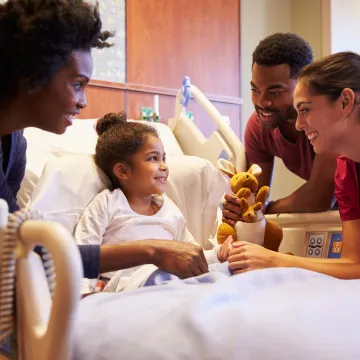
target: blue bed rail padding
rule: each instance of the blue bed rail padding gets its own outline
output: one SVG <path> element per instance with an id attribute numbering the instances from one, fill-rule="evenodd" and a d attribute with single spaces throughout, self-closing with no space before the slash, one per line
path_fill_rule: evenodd
<path id="1" fill-rule="evenodd" d="M 182 82 L 181 88 L 182 96 L 180 103 L 185 107 L 187 106 L 189 101 L 191 97 L 191 90 L 190 86 L 191 86 L 190 78 L 187 76 L 185 76 Z"/>

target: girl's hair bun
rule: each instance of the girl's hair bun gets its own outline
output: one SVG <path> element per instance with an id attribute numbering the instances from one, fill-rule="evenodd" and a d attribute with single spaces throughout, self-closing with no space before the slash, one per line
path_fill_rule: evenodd
<path id="1" fill-rule="evenodd" d="M 97 121 L 95 128 L 97 133 L 99 136 L 103 134 L 111 128 L 118 125 L 123 124 L 127 122 L 127 117 L 125 112 L 121 112 L 119 113 L 111 113 L 107 114 L 103 117 Z"/>

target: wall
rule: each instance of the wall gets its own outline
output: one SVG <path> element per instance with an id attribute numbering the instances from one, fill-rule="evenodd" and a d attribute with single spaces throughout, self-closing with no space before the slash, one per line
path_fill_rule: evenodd
<path id="1" fill-rule="evenodd" d="M 152 105 L 152 98 L 154 94 L 160 94 L 160 110 L 162 118 L 166 120 L 173 115 L 175 103 L 175 95 L 181 84 L 182 79 L 187 74 L 190 78 L 192 83 L 205 93 L 211 95 L 210 99 L 222 114 L 230 117 L 232 127 L 236 133 L 240 134 L 240 77 L 239 0 L 180 0 L 127 0 L 127 82 L 129 87 L 128 98 L 129 113 L 139 114 L 141 105 Z M 212 130 L 211 122 L 196 103 L 192 102 L 187 109 L 194 113 L 196 123 L 205 135 L 209 135 Z"/>
<path id="2" fill-rule="evenodd" d="M 253 110 L 249 88 L 249 84 L 251 77 L 251 55 L 256 46 L 261 39 L 277 31 L 284 32 L 288 31 L 296 33 L 304 38 L 309 42 L 313 49 L 315 59 L 340 51 L 351 51 L 360 52 L 360 43 L 357 38 L 360 31 L 360 0 L 252 0 L 241 0 L 241 50 L 242 54 L 241 81 L 242 97 L 244 101 L 242 108 L 243 129 L 245 129 L 246 122 Z M 291 193 L 305 182 L 286 169 L 281 160 L 276 159 L 271 199 L 275 199 L 283 197 Z"/>
<path id="3" fill-rule="evenodd" d="M 250 83 L 251 79 L 252 54 L 258 44 L 262 39 L 271 34 L 277 32 L 287 32 L 291 31 L 291 1 L 287 0 L 242 0 L 241 3 L 241 66 L 241 92 L 243 101 L 241 118 L 243 119 L 242 126 L 243 132 L 245 128 L 247 120 L 253 112 L 254 108 L 251 99 Z M 276 199 L 285 196 L 298 186 L 298 178 L 294 176 L 286 169 L 281 160 L 276 159 L 273 183 L 271 190 L 271 199 Z M 283 181 L 284 176 L 286 180 Z"/>
<path id="4" fill-rule="evenodd" d="M 100 75 L 98 66 L 112 70 L 114 61 L 106 48 L 98 53 L 95 62 L 95 78 L 87 89 L 89 107 L 81 114 L 83 118 L 102 116 L 105 112 L 125 110 L 130 118 L 140 118 L 141 106 L 153 106 L 153 96 L 159 94 L 160 113 L 162 122 L 173 116 L 176 94 L 185 75 L 190 76 L 191 80 L 214 104 L 222 114 L 230 118 L 232 127 L 237 134 L 241 134 L 240 109 L 241 104 L 240 91 L 240 0 L 181 0 L 129 0 L 125 2 L 126 12 L 125 22 L 126 46 L 122 51 L 126 56 L 125 76 L 123 80 L 118 77 L 111 77 L 111 72 L 105 70 Z M 195 102 L 191 101 L 187 110 L 192 111 L 197 125 L 207 137 L 212 131 L 213 127 L 207 116 Z M 121 1 L 106 0 L 107 7 L 102 7 L 105 25 L 111 28 L 109 21 L 114 22 L 115 16 L 111 9 Z M 120 31 L 122 35 L 121 15 L 119 15 Z M 124 11 L 120 7 L 118 12 Z"/>
<path id="5" fill-rule="evenodd" d="M 360 33 L 360 1 L 356 0 L 330 0 L 331 14 L 330 13 L 331 25 L 331 52 L 333 53 L 341 51 L 352 51 L 360 53 L 360 43 L 358 37 Z"/>
<path id="6" fill-rule="evenodd" d="M 99 50 L 97 49 L 93 49 L 94 68 L 93 79 L 98 80 L 124 83 L 126 78 L 125 51 L 125 0 L 103 0 L 99 2 L 101 18 L 103 23 L 103 29 L 111 31 L 115 31 L 115 35 L 111 41 L 115 44 L 112 48 Z M 96 2 L 95 0 L 91 2 Z"/>
<path id="7" fill-rule="evenodd" d="M 276 32 L 293 32 L 303 37 L 309 42 L 313 49 L 315 58 L 323 56 L 323 29 L 322 24 L 323 4 L 323 0 L 241 0 L 241 55 L 241 93 L 243 101 L 242 112 L 242 128 L 244 131 L 247 120 L 253 112 L 253 106 L 251 100 L 250 84 L 251 76 L 252 53 L 260 41 L 264 38 Z M 360 0 L 358 3 L 360 7 Z"/>
<path id="8" fill-rule="evenodd" d="M 290 32 L 295 33 L 307 40 L 311 46 L 314 54 L 315 59 L 320 58 L 328 53 L 324 53 L 326 50 L 324 31 L 327 31 L 323 18 L 326 13 L 326 5 L 323 0 L 291 0 L 290 9 Z M 272 200 L 281 198 L 289 195 L 306 182 L 297 176 L 288 171 L 281 160 L 277 158 L 275 161 L 275 167 L 272 191 L 270 196 Z"/>
<path id="9" fill-rule="evenodd" d="M 251 99 L 250 85 L 251 77 L 252 53 L 260 41 L 267 36 L 275 32 L 286 32 L 290 31 L 290 26 L 291 2 L 288 0 L 241 0 L 240 36 L 241 40 L 241 66 L 240 85 L 243 104 L 241 109 L 242 129 L 244 130 L 248 119 L 253 112 L 254 108 Z M 243 131 L 242 136 L 243 139 Z"/>
<path id="10" fill-rule="evenodd" d="M 314 55 L 314 59 L 322 57 L 322 25 L 321 21 L 322 7 L 322 0 L 303 0 L 299 1 L 293 0 L 291 2 L 291 12 L 290 17 L 291 27 L 290 25 L 291 32 L 295 33 L 307 40 L 310 44 L 313 50 Z"/>
<path id="11" fill-rule="evenodd" d="M 313 49 L 314 57 L 317 58 L 322 56 L 326 47 L 324 43 L 324 31 L 326 31 L 326 27 L 323 19 L 326 12 L 326 2 L 320 0 L 241 0 L 241 7 L 241 92 L 243 100 L 242 111 L 242 124 L 241 129 L 245 130 L 247 120 L 253 112 L 254 108 L 251 99 L 250 85 L 251 77 L 252 53 L 260 41 L 267 36 L 277 32 L 292 32 L 301 36 L 309 42 Z M 276 199 L 284 197 L 290 194 L 304 183 L 304 181 L 286 169 L 281 160 L 276 157 L 275 162 L 273 184 L 271 191 L 271 199 Z M 243 140 L 243 131 L 241 137 Z"/>

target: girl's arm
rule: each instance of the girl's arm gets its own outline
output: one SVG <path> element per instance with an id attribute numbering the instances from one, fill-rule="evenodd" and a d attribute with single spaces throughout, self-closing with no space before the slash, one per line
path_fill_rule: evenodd
<path id="1" fill-rule="evenodd" d="M 220 247 L 219 245 L 215 246 L 214 247 L 214 248 L 210 250 L 204 250 L 204 252 L 205 258 L 208 264 L 219 263 L 220 261 L 218 257 L 218 254 Z M 191 233 L 189 231 L 185 225 L 179 239 L 175 239 L 178 241 L 182 242 L 189 243 L 199 246 L 199 245 L 195 240 Z"/>
<path id="2" fill-rule="evenodd" d="M 109 211 L 107 191 L 103 191 L 94 198 L 86 208 L 80 219 L 75 231 L 75 239 L 77 244 L 81 246 L 92 245 L 101 245 L 102 243 L 103 236 L 109 224 Z M 94 291 L 96 282 L 95 278 L 90 279 L 86 277 L 82 279 L 81 286 L 81 290 L 82 294 L 92 292 Z M 96 274 L 96 278 L 100 275 Z"/>

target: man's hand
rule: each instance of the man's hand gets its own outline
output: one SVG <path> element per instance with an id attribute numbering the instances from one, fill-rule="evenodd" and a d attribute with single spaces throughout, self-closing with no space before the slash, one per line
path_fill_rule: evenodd
<path id="1" fill-rule="evenodd" d="M 230 225 L 230 226 L 234 226 L 236 222 L 241 220 L 242 213 L 242 209 L 240 205 L 240 199 L 238 199 L 235 195 L 231 194 L 226 194 L 225 197 L 225 201 L 223 204 L 223 212 L 222 210 L 223 216 L 222 221 Z"/>
<path id="2" fill-rule="evenodd" d="M 155 251 L 153 264 L 163 270 L 173 274 L 183 279 L 200 275 L 208 272 L 208 265 L 201 247 L 196 245 L 174 241 L 158 241 L 155 247 Z"/>

